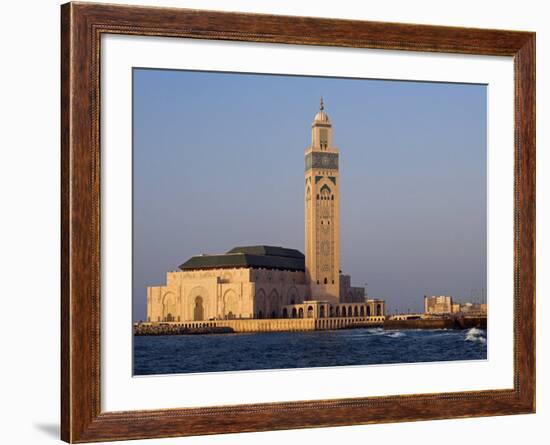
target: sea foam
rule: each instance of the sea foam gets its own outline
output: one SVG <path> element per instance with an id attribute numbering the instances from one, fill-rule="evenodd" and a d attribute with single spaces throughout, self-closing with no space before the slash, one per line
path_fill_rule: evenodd
<path id="1" fill-rule="evenodd" d="M 479 342 L 484 344 L 486 343 L 486 339 L 484 335 L 484 331 L 474 327 L 474 328 L 469 329 L 466 333 L 464 340 L 466 341 L 475 342 Z"/>

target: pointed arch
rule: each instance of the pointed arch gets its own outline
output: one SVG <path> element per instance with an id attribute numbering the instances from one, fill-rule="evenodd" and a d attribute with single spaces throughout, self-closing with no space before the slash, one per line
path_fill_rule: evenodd
<path id="1" fill-rule="evenodd" d="M 264 289 L 261 288 L 257 290 L 254 301 L 254 312 L 256 313 L 256 317 L 259 318 L 263 318 L 263 314 L 267 313 L 266 312 L 266 295 Z"/>
<path id="2" fill-rule="evenodd" d="M 186 307 L 184 316 L 191 320 L 195 320 L 198 315 L 202 316 L 201 320 L 206 319 L 209 313 L 208 309 L 209 307 L 209 294 L 206 288 L 202 286 L 197 286 L 192 288 L 184 299 Z M 199 296 L 201 300 L 196 300 Z M 197 302 L 199 304 L 197 307 Z"/>
<path id="3" fill-rule="evenodd" d="M 286 297 L 286 304 L 296 304 L 299 300 L 299 292 L 296 286 L 292 286 L 288 289 Z"/>
<path id="4" fill-rule="evenodd" d="M 266 305 L 267 305 L 266 309 L 266 313 L 268 313 L 270 317 L 274 318 L 273 315 L 274 313 L 277 314 L 280 312 L 281 302 L 280 303 L 281 298 L 279 294 L 276 289 L 274 289 L 270 292 Z"/>
<path id="5" fill-rule="evenodd" d="M 176 298 L 174 292 L 166 292 L 162 299 L 162 315 L 163 321 L 175 321 L 176 313 Z"/>
<path id="6" fill-rule="evenodd" d="M 193 312 L 193 320 L 198 321 L 204 320 L 204 311 L 203 300 L 201 296 L 198 296 L 195 298 Z"/>
<path id="7" fill-rule="evenodd" d="M 236 318 L 240 314 L 239 305 L 239 300 L 237 295 L 235 291 L 230 289 L 224 293 L 223 298 L 223 312 L 222 314 L 223 318 L 228 319 Z"/>

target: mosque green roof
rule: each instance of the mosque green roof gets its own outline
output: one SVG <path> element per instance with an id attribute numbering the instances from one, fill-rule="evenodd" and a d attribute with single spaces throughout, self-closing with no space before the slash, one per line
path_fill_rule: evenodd
<path id="1" fill-rule="evenodd" d="M 241 246 L 233 248 L 224 254 L 202 255 L 194 256 L 179 266 L 181 270 L 225 268 L 259 268 L 298 271 L 305 271 L 305 260 L 304 256 L 300 251 L 276 246 L 256 245 L 254 246 Z"/>

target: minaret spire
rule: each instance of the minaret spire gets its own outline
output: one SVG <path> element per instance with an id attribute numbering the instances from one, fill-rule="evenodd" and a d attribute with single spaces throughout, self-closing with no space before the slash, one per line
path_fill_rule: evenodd
<path id="1" fill-rule="evenodd" d="M 320 102 L 320 109 L 321 111 L 324 110 L 324 104 L 322 96 L 321 95 Z"/>

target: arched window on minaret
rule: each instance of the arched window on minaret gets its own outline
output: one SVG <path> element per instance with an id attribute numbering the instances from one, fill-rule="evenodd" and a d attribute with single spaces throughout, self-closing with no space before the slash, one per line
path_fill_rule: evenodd
<path id="1" fill-rule="evenodd" d="M 330 202 L 332 193 L 329 187 L 325 184 L 321 187 L 320 192 L 320 197 L 321 201 L 325 201 L 326 202 L 322 204 L 324 205 L 328 205 L 328 202 L 329 200 Z"/>
<path id="2" fill-rule="evenodd" d="M 326 128 L 322 128 L 319 130 L 320 146 L 321 150 L 327 150 L 328 144 L 328 131 Z"/>
<path id="3" fill-rule="evenodd" d="M 321 199 L 326 200 L 330 200 L 331 195 L 331 191 L 329 187 L 325 184 L 321 187 L 320 193 L 321 191 Z"/>

